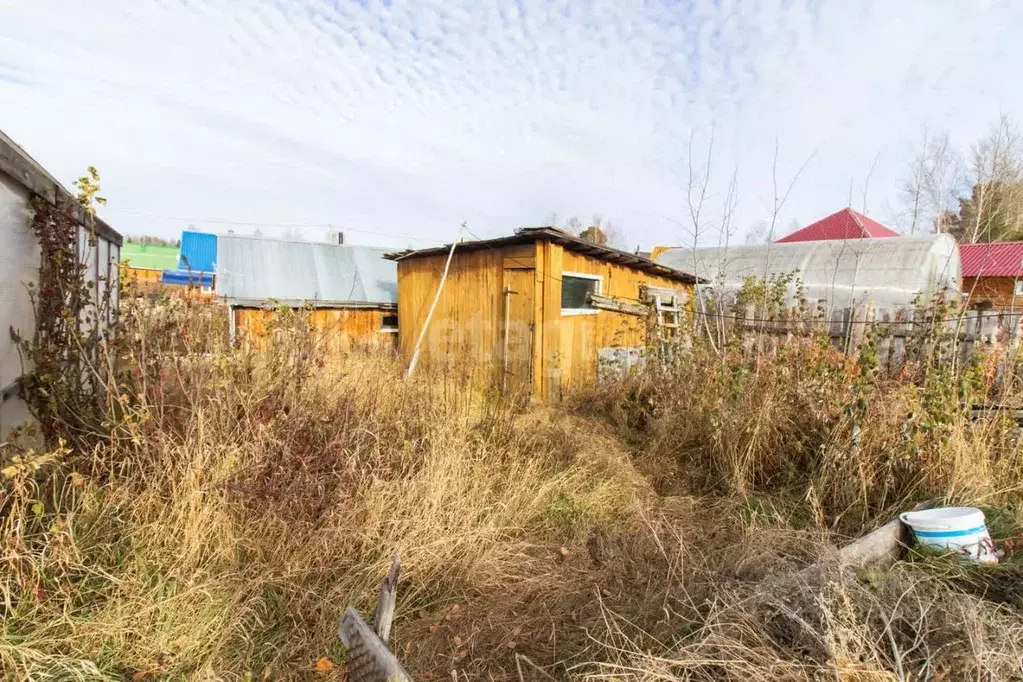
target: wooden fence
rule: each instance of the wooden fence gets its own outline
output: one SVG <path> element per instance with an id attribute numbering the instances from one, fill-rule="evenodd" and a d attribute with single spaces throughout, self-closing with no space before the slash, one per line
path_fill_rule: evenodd
<path id="1" fill-rule="evenodd" d="M 962 311 L 950 310 L 942 314 L 940 310 L 876 308 L 869 306 L 841 309 L 828 316 L 793 310 L 783 310 L 766 313 L 752 304 L 741 311 L 722 312 L 696 311 L 693 320 L 693 331 L 709 333 L 720 341 L 740 335 L 745 352 L 754 354 L 774 350 L 787 341 L 816 334 L 827 334 L 835 348 L 847 353 L 856 353 L 868 342 L 876 344 L 879 366 L 896 371 L 908 362 L 937 355 L 941 360 L 965 367 L 978 351 L 1015 351 L 1023 338 L 1023 312 L 987 311 L 974 310 Z"/>

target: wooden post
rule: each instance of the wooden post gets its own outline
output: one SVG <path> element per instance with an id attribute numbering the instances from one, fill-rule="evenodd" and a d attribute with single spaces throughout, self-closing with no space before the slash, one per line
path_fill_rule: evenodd
<path id="1" fill-rule="evenodd" d="M 854 315 L 854 309 L 850 308 L 845 308 L 843 311 L 843 330 L 842 334 L 843 338 L 843 352 L 848 355 L 851 351 L 851 347 L 853 331 Z"/>
<path id="2" fill-rule="evenodd" d="M 889 373 L 891 369 L 890 365 L 893 345 L 892 338 L 892 317 L 889 309 L 884 309 L 880 311 L 881 315 L 881 320 L 880 339 L 878 345 L 878 354 L 879 366 L 885 373 Z"/>
<path id="3" fill-rule="evenodd" d="M 755 310 L 753 304 L 747 304 L 743 311 L 743 318 L 740 324 L 740 333 L 743 340 L 742 344 L 744 351 L 744 357 L 748 360 L 755 351 L 757 341 L 754 330 L 752 328 L 755 318 Z"/>
<path id="4" fill-rule="evenodd" d="M 411 682 L 411 678 L 394 656 L 387 645 L 396 601 L 396 594 L 400 563 L 398 557 L 393 557 L 389 572 L 382 585 L 374 616 L 374 629 L 369 627 L 354 608 L 349 607 L 342 618 L 338 633 L 339 638 L 347 649 L 347 672 L 349 682 Z"/>
<path id="5" fill-rule="evenodd" d="M 232 349 L 235 345 L 236 337 L 236 327 L 235 310 L 234 306 L 229 304 L 227 308 L 229 318 L 228 323 L 229 345 Z"/>
<path id="6" fill-rule="evenodd" d="M 392 560 L 391 567 L 382 585 L 374 615 L 374 629 L 376 633 L 385 644 L 388 642 L 396 601 L 397 585 L 400 568 L 400 560 L 396 555 Z"/>

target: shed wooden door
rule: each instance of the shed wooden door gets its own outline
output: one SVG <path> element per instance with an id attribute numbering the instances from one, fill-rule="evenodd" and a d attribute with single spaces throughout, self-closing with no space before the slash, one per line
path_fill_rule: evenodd
<path id="1" fill-rule="evenodd" d="M 533 376 L 533 353 L 535 268 L 509 267 L 507 259 L 504 271 L 504 313 L 502 325 L 502 333 L 499 340 L 502 346 L 501 386 L 506 393 L 524 393 L 532 390 Z"/>

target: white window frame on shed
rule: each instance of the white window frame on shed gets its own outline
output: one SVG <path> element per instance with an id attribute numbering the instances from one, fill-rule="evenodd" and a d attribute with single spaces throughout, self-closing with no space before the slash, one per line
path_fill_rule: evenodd
<path id="1" fill-rule="evenodd" d="M 382 315 L 381 326 L 377 333 L 399 333 L 399 323 L 397 319 L 397 312 L 386 312 Z M 390 326 L 386 325 L 386 321 L 392 317 L 395 319 L 395 326 Z"/>
<path id="2" fill-rule="evenodd" d="M 1016 279 L 1014 286 L 1014 295 L 1023 295 L 1023 279 Z"/>
<path id="3" fill-rule="evenodd" d="M 562 271 L 562 285 L 565 278 L 573 278 L 591 280 L 596 282 L 596 288 L 595 293 L 602 296 L 603 290 L 603 276 L 571 271 Z M 578 308 L 567 308 L 561 307 L 561 316 L 592 315 L 597 315 L 600 311 L 596 307 Z"/>

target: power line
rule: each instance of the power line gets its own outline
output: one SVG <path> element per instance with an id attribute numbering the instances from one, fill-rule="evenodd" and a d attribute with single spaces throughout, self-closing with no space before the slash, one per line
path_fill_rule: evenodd
<path id="1" fill-rule="evenodd" d="M 475 233 L 466 226 L 468 225 L 463 224 L 462 228 L 478 241 L 485 241 L 484 239 L 480 237 Z"/>

